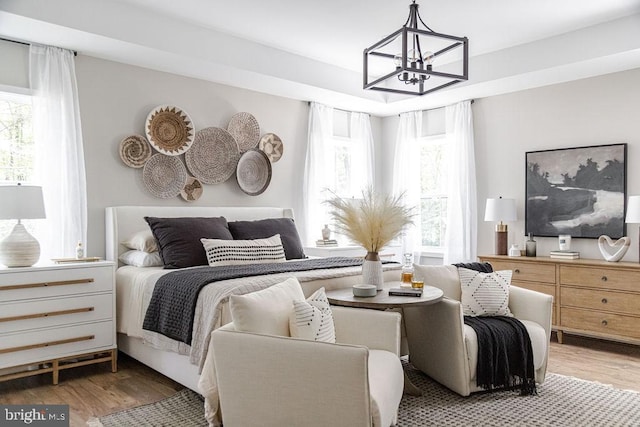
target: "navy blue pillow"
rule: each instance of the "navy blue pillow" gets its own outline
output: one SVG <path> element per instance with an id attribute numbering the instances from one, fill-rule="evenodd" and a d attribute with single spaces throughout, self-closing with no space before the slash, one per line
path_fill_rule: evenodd
<path id="1" fill-rule="evenodd" d="M 227 220 L 223 217 L 191 217 L 169 218 L 144 217 L 158 243 L 159 253 L 165 269 L 181 268 L 204 265 L 208 265 L 206 253 L 200 239 L 204 238 L 213 239 L 234 240 L 227 225 Z"/>
<path id="2" fill-rule="evenodd" d="M 306 258 L 300 238 L 293 219 L 289 218 L 272 218 L 268 219 L 251 221 L 233 221 L 228 223 L 229 229 L 235 240 L 248 240 L 268 238 L 273 236 L 279 234 L 283 245 L 286 259 L 299 259 Z"/>

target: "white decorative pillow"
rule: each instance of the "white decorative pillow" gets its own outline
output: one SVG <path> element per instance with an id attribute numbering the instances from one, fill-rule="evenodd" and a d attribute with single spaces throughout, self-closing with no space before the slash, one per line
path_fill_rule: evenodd
<path id="1" fill-rule="evenodd" d="M 289 322 L 289 316 L 294 301 L 303 301 L 305 298 L 300 284 L 296 278 L 292 277 L 280 283 L 262 290 L 242 295 L 230 295 L 229 301 L 230 314 L 236 330 L 250 332 L 290 337 Z"/>
<path id="2" fill-rule="evenodd" d="M 157 251 L 149 253 L 144 251 L 136 250 L 130 250 L 120 255 L 119 260 L 125 264 L 138 267 L 146 267 L 163 266 L 163 263 Z"/>
<path id="3" fill-rule="evenodd" d="M 132 235 L 127 239 L 121 243 L 128 248 L 132 250 L 144 251 L 149 253 L 158 251 L 157 242 L 150 229 L 137 232 Z"/>
<path id="4" fill-rule="evenodd" d="M 200 239 L 203 245 L 206 253 L 208 264 L 211 266 L 219 266 L 282 262 L 286 261 L 284 250 L 279 233 L 269 238 L 250 240 L 231 240 L 209 239 Z"/>
<path id="5" fill-rule="evenodd" d="M 512 274 L 511 270 L 498 271 L 491 273 L 485 273 L 463 268 L 458 268 L 461 286 L 461 302 L 463 310 L 463 314 L 469 316 L 513 316 L 508 308 L 509 298 L 509 290 Z"/>
<path id="6" fill-rule="evenodd" d="M 292 338 L 293 337 L 316 341 L 335 343 L 335 328 L 331 308 L 323 287 L 314 292 L 306 301 L 293 301 L 293 310 L 289 318 L 289 325 Z"/>

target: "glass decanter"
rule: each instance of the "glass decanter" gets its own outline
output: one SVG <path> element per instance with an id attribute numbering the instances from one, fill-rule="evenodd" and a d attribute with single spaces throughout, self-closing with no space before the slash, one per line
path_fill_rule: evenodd
<path id="1" fill-rule="evenodd" d="M 401 281 L 403 286 L 411 286 L 411 282 L 413 277 L 414 272 L 413 263 L 413 257 L 411 253 L 404 253 L 404 262 L 401 271 Z"/>

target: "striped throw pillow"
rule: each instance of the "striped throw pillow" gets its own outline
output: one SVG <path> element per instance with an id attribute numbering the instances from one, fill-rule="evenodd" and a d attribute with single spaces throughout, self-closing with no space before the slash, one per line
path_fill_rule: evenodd
<path id="1" fill-rule="evenodd" d="M 305 301 L 293 301 L 294 307 L 289 319 L 290 332 L 292 337 L 324 342 L 335 343 L 335 329 L 331 310 L 329 302 L 326 296 L 324 288 L 320 288 Z"/>
<path id="2" fill-rule="evenodd" d="M 203 245 L 205 250 L 209 266 L 221 266 L 264 263 L 269 263 L 282 262 L 286 261 L 280 235 L 277 234 L 269 238 L 250 240 L 231 240 L 209 239 L 200 239 Z"/>
<path id="3" fill-rule="evenodd" d="M 491 273 L 484 273 L 464 268 L 458 268 L 461 286 L 461 302 L 463 310 L 463 314 L 467 316 L 513 316 L 508 307 L 509 299 L 509 290 L 512 274 L 511 270 L 498 271 Z"/>

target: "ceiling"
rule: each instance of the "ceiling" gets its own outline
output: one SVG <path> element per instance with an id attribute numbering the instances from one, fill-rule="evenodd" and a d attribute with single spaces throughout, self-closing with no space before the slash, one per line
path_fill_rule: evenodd
<path id="1" fill-rule="evenodd" d="M 410 110 L 440 106 L 463 99 L 485 96 L 640 67 L 640 0 L 483 0 L 418 0 L 422 19 L 436 32 L 468 37 L 470 41 L 469 81 L 423 97 L 403 97 L 362 90 L 362 50 L 401 27 L 407 18 L 409 1 L 369 0 L 246 0 L 239 2 L 204 0 L 59 0 L 55 2 L 39 0 L 0 0 L 0 36 L 70 48 L 84 54 L 293 98 L 323 102 L 337 107 L 387 115 Z"/>

